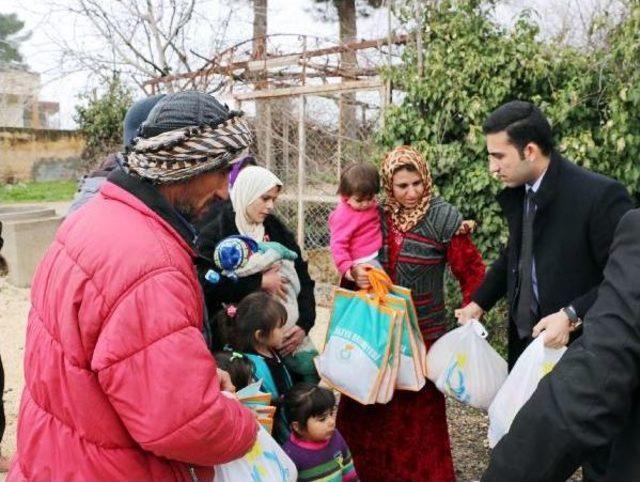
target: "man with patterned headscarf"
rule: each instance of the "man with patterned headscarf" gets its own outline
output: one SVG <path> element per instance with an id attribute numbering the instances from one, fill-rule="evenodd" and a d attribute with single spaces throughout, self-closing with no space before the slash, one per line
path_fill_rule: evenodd
<path id="1" fill-rule="evenodd" d="M 225 392 L 234 390 L 227 374 L 218 370 L 202 335 L 203 301 L 193 262 L 195 233 L 190 222 L 213 200 L 228 198 L 227 181 L 230 164 L 244 152 L 252 138 L 245 121 L 207 94 L 196 92 L 170 93 L 152 109 L 127 154 L 124 166 L 112 173 L 94 200 L 63 222 L 39 266 L 32 285 L 32 300 L 25 351 L 25 384 L 18 424 L 18 452 L 6 480 L 213 480 L 212 466 L 243 456 L 254 443 L 258 426 L 253 415 Z"/>

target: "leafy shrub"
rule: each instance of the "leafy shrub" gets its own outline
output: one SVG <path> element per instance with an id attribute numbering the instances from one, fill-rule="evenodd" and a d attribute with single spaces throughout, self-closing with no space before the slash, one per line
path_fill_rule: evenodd
<path id="1" fill-rule="evenodd" d="M 118 76 L 114 75 L 109 81 L 103 94 L 99 96 L 96 91 L 81 95 L 80 99 L 86 102 L 86 105 L 80 105 L 76 107 L 76 113 L 74 118 L 78 125 L 79 130 L 85 135 L 86 145 L 82 154 L 83 168 L 90 169 L 100 163 L 106 155 L 112 152 L 121 150 L 123 139 L 123 121 L 126 113 L 132 102 L 132 94 L 128 87 L 124 85 Z"/>
<path id="2" fill-rule="evenodd" d="M 583 51 L 567 46 L 545 43 L 539 39 L 538 28 L 525 13 L 512 28 L 507 29 L 492 20 L 490 6 L 477 0 L 446 0 L 430 3 L 425 7 L 421 24 L 423 29 L 423 72 L 418 72 L 418 58 L 415 43 L 406 47 L 402 63 L 385 72 L 394 87 L 406 93 L 402 103 L 387 110 L 383 129 L 378 134 L 377 141 L 382 150 L 400 144 L 411 144 L 422 152 L 431 165 L 435 184 L 444 198 L 459 208 L 465 217 L 479 221 L 479 230 L 474 238 L 486 261 L 494 259 L 509 237 L 495 198 L 502 186 L 489 175 L 482 125 L 489 113 L 505 102 L 516 99 L 531 101 L 541 107 L 553 125 L 559 150 L 571 160 L 592 170 L 618 179 L 627 186 L 636 199 L 640 199 L 640 71 L 637 67 L 640 56 L 640 6 L 631 6 L 626 20 L 609 33 L 602 47 L 593 51 Z M 487 325 L 502 324 L 506 316 L 505 306 L 499 306 L 486 321 Z M 452 310 L 460 300 L 450 281 L 449 285 L 448 310 Z M 414 20 L 415 12 L 405 9 L 397 13 L 407 22 Z M 505 338 L 504 329 L 499 336 L 501 346 Z"/>

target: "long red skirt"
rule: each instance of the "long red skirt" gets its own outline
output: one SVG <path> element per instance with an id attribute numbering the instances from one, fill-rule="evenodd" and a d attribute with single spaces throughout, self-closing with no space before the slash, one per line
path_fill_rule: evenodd
<path id="1" fill-rule="evenodd" d="M 388 404 L 363 405 L 345 396 L 341 397 L 337 421 L 338 428 L 345 439 L 352 453 L 356 470 L 362 482 L 454 482 L 455 478 L 446 418 L 445 400 L 443 396 L 429 380 L 421 392 L 396 391 Z"/>

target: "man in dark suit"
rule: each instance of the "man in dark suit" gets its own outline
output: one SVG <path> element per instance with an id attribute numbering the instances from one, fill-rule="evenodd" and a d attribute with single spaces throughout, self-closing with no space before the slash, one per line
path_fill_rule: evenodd
<path id="1" fill-rule="evenodd" d="M 473 318 L 478 319 L 502 297 L 507 296 L 509 311 L 509 364 L 510 368 L 532 340 L 544 331 L 546 344 L 555 348 L 566 345 L 595 299 L 615 228 L 621 216 L 633 206 L 626 188 L 618 182 L 580 167 L 563 158 L 554 148 L 551 127 L 540 109 L 528 102 L 514 101 L 501 106 L 490 115 L 484 125 L 491 173 L 507 187 L 497 197 L 509 227 L 509 242 L 488 272 L 483 283 L 472 297 L 473 301 L 455 312 L 459 322 L 464 323 Z"/>
<path id="2" fill-rule="evenodd" d="M 617 229 L 596 301 L 586 316 L 583 335 L 567 351 L 551 373 L 542 380 L 531 398 L 519 412 L 510 429 L 493 451 L 489 467 L 483 478 L 482 482 L 546 482 L 565 481 L 579 465 L 591 461 L 594 454 L 603 447 L 611 444 L 611 450 L 602 474 L 597 480 L 609 482 L 640 481 L 640 210 L 633 210 L 623 217 Z"/>

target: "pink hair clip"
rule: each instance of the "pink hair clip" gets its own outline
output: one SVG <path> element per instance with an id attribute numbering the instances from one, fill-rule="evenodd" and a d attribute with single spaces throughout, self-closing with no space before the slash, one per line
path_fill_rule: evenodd
<path id="1" fill-rule="evenodd" d="M 229 317 L 234 318 L 235 318 L 237 311 L 237 307 L 234 305 L 228 305 L 226 309 L 226 313 Z"/>

